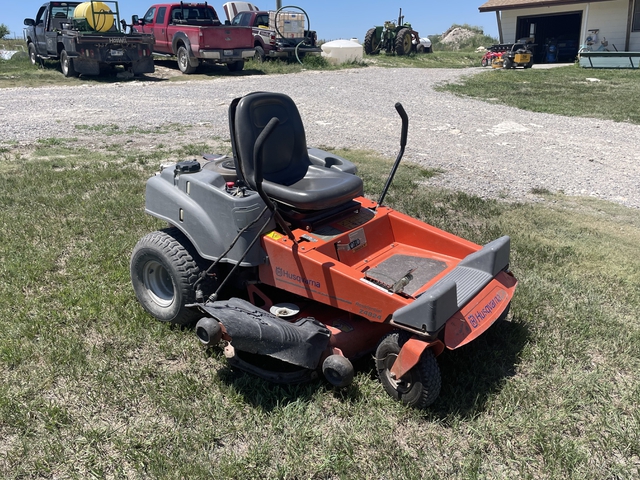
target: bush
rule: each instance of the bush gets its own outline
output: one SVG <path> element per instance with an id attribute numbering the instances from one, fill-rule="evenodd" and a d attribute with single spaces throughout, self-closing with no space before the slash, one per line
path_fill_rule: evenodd
<path id="1" fill-rule="evenodd" d="M 10 31 L 8 27 L 4 24 L 0 24 L 0 39 L 4 39 L 5 36 L 9 35 Z"/>

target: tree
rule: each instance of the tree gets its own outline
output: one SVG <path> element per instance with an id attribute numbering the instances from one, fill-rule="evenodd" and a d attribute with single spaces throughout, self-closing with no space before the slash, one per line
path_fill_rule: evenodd
<path id="1" fill-rule="evenodd" d="M 0 24 L 0 39 L 4 39 L 5 36 L 9 35 L 10 31 L 8 27 L 4 24 Z"/>

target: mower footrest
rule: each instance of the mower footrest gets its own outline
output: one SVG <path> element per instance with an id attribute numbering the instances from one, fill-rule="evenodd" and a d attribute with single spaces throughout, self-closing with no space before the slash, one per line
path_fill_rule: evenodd
<path id="1" fill-rule="evenodd" d="M 465 257 L 458 265 L 435 284 L 418 297 L 414 302 L 397 310 L 393 315 L 393 323 L 404 325 L 434 335 L 446 322 L 450 318 L 484 288 L 497 274 L 508 266 L 510 251 L 510 239 L 507 235 L 487 244 L 481 249 Z"/>

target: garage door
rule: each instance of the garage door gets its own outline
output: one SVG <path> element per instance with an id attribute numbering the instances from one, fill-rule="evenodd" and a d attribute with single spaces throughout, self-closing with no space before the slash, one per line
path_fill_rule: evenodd
<path id="1" fill-rule="evenodd" d="M 556 61 L 563 62 L 574 62 L 580 45 L 580 35 L 582 19 L 582 12 L 572 12 L 568 13 L 518 17 L 517 22 L 516 38 L 533 37 L 534 49 L 534 63 L 545 63 L 555 57 L 547 55 L 547 45 L 554 41 L 557 48 L 557 56 Z"/>

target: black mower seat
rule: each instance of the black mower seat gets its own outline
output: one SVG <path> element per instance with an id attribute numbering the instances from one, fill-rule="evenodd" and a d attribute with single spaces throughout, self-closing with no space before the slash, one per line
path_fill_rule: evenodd
<path id="1" fill-rule="evenodd" d="M 263 150 L 263 191 L 273 200 L 298 210 L 313 211 L 330 209 L 347 203 L 363 193 L 363 184 L 360 178 L 351 174 L 328 168 L 315 165 L 309 159 L 304 128 L 298 109 L 292 99 L 284 94 L 256 92 L 234 100 L 230 106 L 229 115 L 232 147 L 239 177 L 252 189 L 256 189 L 253 159 L 253 150 L 258 137 L 266 125 L 275 116 L 281 122 L 265 143 Z"/>

